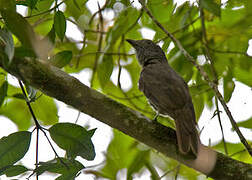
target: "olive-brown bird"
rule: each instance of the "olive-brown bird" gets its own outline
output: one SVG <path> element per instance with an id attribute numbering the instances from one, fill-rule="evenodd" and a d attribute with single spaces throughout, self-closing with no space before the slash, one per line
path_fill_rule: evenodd
<path id="1" fill-rule="evenodd" d="M 150 40 L 134 40 L 126 39 L 135 49 L 137 58 L 142 68 L 139 81 L 139 88 L 145 95 L 148 99 L 149 103 L 153 106 L 157 113 L 163 115 L 167 115 L 174 119 L 176 126 L 176 132 L 179 149 L 181 153 L 186 154 L 191 151 L 197 156 L 198 150 L 198 144 L 200 143 L 199 136 L 197 130 L 197 124 L 195 118 L 195 114 L 193 105 L 192 101 L 187 84 L 186 83 L 181 76 L 176 73 L 169 65 L 166 58 L 165 54 L 160 47 Z"/>

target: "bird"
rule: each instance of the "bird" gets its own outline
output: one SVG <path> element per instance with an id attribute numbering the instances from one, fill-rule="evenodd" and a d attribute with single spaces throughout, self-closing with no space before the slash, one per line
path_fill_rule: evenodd
<path id="1" fill-rule="evenodd" d="M 177 141 L 178 146 L 179 150 L 182 154 L 187 154 L 191 151 L 197 158 L 198 148 L 200 141 L 197 129 L 197 125 L 194 108 L 187 83 L 184 80 L 168 63 L 167 59 L 163 50 L 157 45 L 153 41 L 146 39 L 139 40 L 125 39 L 134 47 L 138 61 L 142 68 L 139 79 L 138 83 L 138 87 L 140 91 L 142 91 L 147 98 L 150 105 L 157 111 L 157 115 L 168 116 L 172 118 L 175 122 Z"/>

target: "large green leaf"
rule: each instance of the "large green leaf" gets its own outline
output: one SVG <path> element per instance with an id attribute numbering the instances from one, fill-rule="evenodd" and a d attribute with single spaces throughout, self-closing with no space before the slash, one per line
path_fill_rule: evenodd
<path id="1" fill-rule="evenodd" d="M 21 131 L 9 135 L 9 136 L 1 138 L 0 141 L 0 169 L 3 168 L 5 168 L 12 165 L 24 157 L 29 148 L 31 137 L 31 133 L 27 131 Z"/>
<path id="2" fill-rule="evenodd" d="M 95 157 L 95 152 L 93 142 L 92 144 L 90 133 L 84 128 L 78 125 L 70 123 L 59 123 L 52 126 L 49 130 L 50 134 L 55 143 L 60 147 L 65 150 L 66 150 L 68 156 L 71 157 L 75 158 L 76 156 L 80 156 L 85 159 L 89 160 L 93 160 Z"/>
<path id="3" fill-rule="evenodd" d="M 64 13 L 61 11 L 57 11 L 54 16 L 54 28 L 56 33 L 61 40 L 62 42 L 65 36 L 66 28 L 66 19 Z"/>

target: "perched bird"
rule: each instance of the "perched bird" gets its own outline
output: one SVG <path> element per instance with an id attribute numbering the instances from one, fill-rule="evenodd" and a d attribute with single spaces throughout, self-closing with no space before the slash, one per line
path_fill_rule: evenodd
<path id="1" fill-rule="evenodd" d="M 139 88 L 144 94 L 147 98 L 149 102 L 154 108 L 158 114 L 170 116 L 175 121 L 176 127 L 176 132 L 179 149 L 181 153 L 186 154 L 191 151 L 192 151 L 195 156 L 197 156 L 198 150 L 198 144 L 200 143 L 199 136 L 197 130 L 197 124 L 195 118 L 195 113 L 192 101 L 187 84 L 186 83 L 181 76 L 176 73 L 169 65 L 166 58 L 165 54 L 160 47 L 150 40 L 133 40 L 127 39 L 128 42 L 133 46 L 136 51 L 136 55 L 140 65 L 142 66 L 142 70 L 140 75 L 139 84 Z"/>

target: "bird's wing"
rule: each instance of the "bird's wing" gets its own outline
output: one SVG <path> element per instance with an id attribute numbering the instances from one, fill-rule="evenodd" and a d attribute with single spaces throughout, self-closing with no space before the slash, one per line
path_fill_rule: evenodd
<path id="1" fill-rule="evenodd" d="M 189 100 L 190 102 L 190 97 L 186 83 L 184 81 L 169 65 L 159 63 L 157 64 L 152 64 L 145 67 L 143 69 L 140 76 L 139 83 L 139 88 L 145 95 L 150 101 L 153 104 L 159 107 L 158 109 L 162 111 L 162 109 L 167 111 L 168 110 L 173 110 L 182 108 L 188 101 Z"/>

